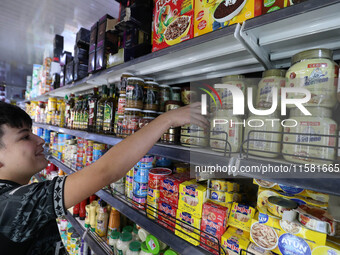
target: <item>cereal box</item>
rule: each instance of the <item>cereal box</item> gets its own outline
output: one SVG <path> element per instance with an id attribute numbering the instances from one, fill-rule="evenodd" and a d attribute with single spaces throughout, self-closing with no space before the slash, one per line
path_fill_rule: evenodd
<path id="1" fill-rule="evenodd" d="M 202 216 L 202 211 L 203 203 L 206 202 L 206 195 L 207 189 L 206 187 L 202 185 L 197 183 L 196 180 L 192 180 L 181 183 L 179 187 L 179 196 L 178 209 L 191 213 L 194 217 L 201 218 Z"/>
<path id="2" fill-rule="evenodd" d="M 228 208 L 215 204 L 211 202 L 206 202 L 203 206 L 202 218 L 201 223 L 201 231 L 203 231 L 201 237 L 201 246 L 213 253 L 219 255 L 219 244 L 221 237 L 225 231 L 227 226 L 228 212 Z"/>
<path id="3" fill-rule="evenodd" d="M 179 193 L 179 184 L 185 181 L 190 180 L 190 176 L 187 174 L 176 174 L 174 175 L 168 176 L 164 178 L 161 182 L 160 193 L 160 197 L 164 200 L 171 204 L 175 205 L 177 208 L 178 203 Z"/>
<path id="4" fill-rule="evenodd" d="M 250 231 L 251 221 L 255 214 L 255 210 L 253 207 L 236 203 L 233 203 L 228 222 L 229 225 L 240 229 L 248 232 Z"/>
<path id="5" fill-rule="evenodd" d="M 153 43 L 152 52 L 156 51 L 192 38 L 193 38 L 193 26 L 194 4 L 194 0 L 156 0 L 155 3 L 154 13 L 153 32 Z"/>
<path id="6" fill-rule="evenodd" d="M 239 255 L 241 250 L 241 249 L 246 250 L 250 243 L 249 239 L 247 239 L 239 235 L 234 233 L 230 233 L 228 230 L 222 235 L 221 240 L 221 245 L 222 247 L 226 252 L 221 251 L 221 254 L 235 255 Z"/>
<path id="7" fill-rule="evenodd" d="M 176 220 L 175 219 L 176 217 L 177 207 L 173 206 L 174 205 L 169 204 L 161 198 L 160 199 L 158 205 L 159 214 L 158 215 L 158 219 L 159 219 L 158 223 L 163 226 L 167 228 L 172 231 L 176 230 L 175 229 L 175 225 Z"/>
<path id="8" fill-rule="evenodd" d="M 284 185 L 263 180 L 258 179 L 254 179 L 253 182 L 254 184 L 258 185 L 263 188 L 269 188 L 275 190 L 281 191 L 288 194 L 292 195 L 296 195 L 313 199 L 324 203 L 328 203 L 329 199 L 329 195 L 324 193 L 316 192 L 317 191 L 308 190 L 297 187 Z"/>
<path id="9" fill-rule="evenodd" d="M 241 23 L 248 19 L 250 19 L 261 14 L 261 6 L 262 0 L 234 0 L 230 1 L 212 0 L 195 0 L 194 28 L 194 35 L 195 37 L 218 29 L 224 27 L 237 23 Z"/>
<path id="10" fill-rule="evenodd" d="M 194 245 L 197 246 L 200 244 L 200 231 L 201 219 L 195 217 L 191 214 L 190 213 L 179 210 L 177 210 L 176 221 L 176 225 L 175 234 Z"/>
<path id="11" fill-rule="evenodd" d="M 300 196 L 293 195 L 286 193 L 269 189 L 265 189 L 260 187 L 258 190 L 257 208 L 261 208 L 269 206 L 268 205 L 268 198 L 271 196 L 278 196 L 295 201 L 296 202 L 300 205 L 306 204 L 312 206 L 320 208 L 327 209 L 328 205 L 328 203 L 322 202 L 317 201 L 313 199 Z"/>
<path id="12" fill-rule="evenodd" d="M 311 252 L 316 246 L 325 245 L 327 235 L 322 233 L 307 229 L 297 222 L 290 222 L 273 217 L 271 217 L 266 214 L 260 212 L 258 220 L 254 219 L 253 218 L 250 233 L 250 240 L 260 247 L 274 252 L 280 254 L 295 254 L 300 255 L 311 254 Z"/>

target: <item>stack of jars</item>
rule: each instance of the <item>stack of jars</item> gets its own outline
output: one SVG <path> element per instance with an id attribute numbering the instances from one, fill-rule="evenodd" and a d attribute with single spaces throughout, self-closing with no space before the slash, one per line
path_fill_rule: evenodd
<path id="1" fill-rule="evenodd" d="M 145 155 L 136 165 L 134 168 L 133 191 L 132 200 L 137 203 L 135 205 L 139 208 L 143 209 L 146 202 L 148 190 L 149 172 L 152 168 L 154 164 L 154 156 L 150 155 Z"/>

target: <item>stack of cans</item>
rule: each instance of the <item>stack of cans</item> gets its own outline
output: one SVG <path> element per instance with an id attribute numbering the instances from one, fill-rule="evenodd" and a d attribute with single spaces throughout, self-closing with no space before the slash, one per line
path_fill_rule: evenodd
<path id="1" fill-rule="evenodd" d="M 94 142 L 89 140 L 87 141 L 86 156 L 86 163 L 85 165 L 87 166 L 93 163 L 93 156 L 94 146 Z"/>
<path id="2" fill-rule="evenodd" d="M 93 143 L 93 162 L 97 161 L 99 158 L 103 156 L 106 150 L 106 145 L 101 143 Z"/>
<path id="3" fill-rule="evenodd" d="M 158 204 L 160 196 L 161 182 L 164 178 L 165 177 L 171 174 L 172 174 L 172 170 L 167 168 L 154 168 L 150 170 L 149 175 L 148 185 L 147 206 L 147 216 L 152 219 L 157 219 L 158 217 Z"/>
<path id="4" fill-rule="evenodd" d="M 145 209 L 144 208 L 146 202 L 148 189 L 148 184 L 149 172 L 152 168 L 154 164 L 155 157 L 151 155 L 145 155 L 137 164 L 134 168 L 133 187 L 133 192 L 132 199 L 136 202 L 136 206 L 141 209 Z"/>
<path id="5" fill-rule="evenodd" d="M 84 165 L 83 164 L 85 151 L 84 148 L 84 143 L 86 143 L 86 140 L 78 137 L 77 140 L 77 157 L 76 170 L 78 171 L 82 169 Z"/>
<path id="6" fill-rule="evenodd" d="M 125 196 L 131 199 L 133 199 L 133 189 L 134 173 L 134 167 L 126 174 L 125 183 Z"/>

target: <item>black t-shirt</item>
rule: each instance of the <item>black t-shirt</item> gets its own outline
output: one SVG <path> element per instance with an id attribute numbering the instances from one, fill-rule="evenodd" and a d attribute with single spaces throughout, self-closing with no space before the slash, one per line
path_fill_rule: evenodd
<path id="1" fill-rule="evenodd" d="M 66 211 L 64 203 L 64 185 L 66 177 L 56 177 L 51 181 L 47 181 L 25 185 L 20 185 L 14 182 L 6 180 L 0 180 L 0 253 L 4 255 L 19 255 L 23 254 L 28 255 L 55 255 L 56 243 L 61 241 L 60 236 L 56 222 L 56 218 L 65 215 Z"/>

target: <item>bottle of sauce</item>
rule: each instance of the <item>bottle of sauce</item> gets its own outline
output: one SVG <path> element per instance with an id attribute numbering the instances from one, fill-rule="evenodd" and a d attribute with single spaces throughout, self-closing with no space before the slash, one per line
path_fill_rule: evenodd
<path id="1" fill-rule="evenodd" d="M 104 116 L 105 106 L 105 101 L 107 100 L 108 94 L 107 96 L 108 92 L 107 85 L 103 85 L 102 88 L 102 92 L 101 99 L 98 101 L 97 106 L 97 113 L 96 128 L 96 132 L 99 133 L 103 133 Z"/>
<path id="2" fill-rule="evenodd" d="M 99 94 L 98 93 L 98 89 L 96 86 L 93 90 L 93 94 L 89 99 L 89 114 L 88 127 L 88 131 L 93 132 L 95 132 L 96 128 L 97 112 L 97 104 L 100 98 Z"/>
<path id="3" fill-rule="evenodd" d="M 107 208 L 107 204 L 105 201 L 101 200 L 100 203 L 100 207 L 99 205 L 97 216 L 96 233 L 101 237 L 102 237 L 106 236 L 107 232 L 108 220 L 109 215 L 108 214 Z"/>
<path id="4" fill-rule="evenodd" d="M 120 225 L 120 213 L 113 207 L 112 206 L 109 219 L 109 223 L 108 227 L 107 236 L 109 239 L 109 235 L 110 237 L 112 231 L 119 231 Z"/>
<path id="5" fill-rule="evenodd" d="M 82 130 L 87 130 L 88 126 L 89 112 L 88 96 L 86 96 L 83 104 L 82 115 Z"/>
<path id="6" fill-rule="evenodd" d="M 65 125 L 65 118 L 66 106 L 67 96 L 65 96 L 64 100 L 61 100 L 60 109 L 60 118 L 59 127 L 64 127 Z"/>
<path id="7" fill-rule="evenodd" d="M 65 98 L 66 102 L 65 113 L 65 124 L 67 128 L 71 128 L 72 126 L 70 122 L 71 122 L 71 112 L 73 108 L 75 103 L 74 94 L 71 94 L 69 100 L 66 95 Z"/>
<path id="8" fill-rule="evenodd" d="M 115 115 L 116 101 L 114 91 L 115 93 L 115 87 L 116 86 L 112 85 L 110 87 L 109 97 L 106 99 L 104 109 L 104 115 L 103 132 L 106 134 L 113 134 L 114 126 Z"/>

